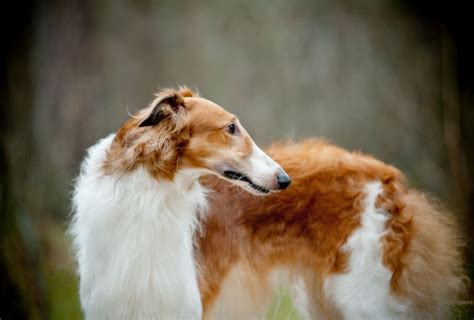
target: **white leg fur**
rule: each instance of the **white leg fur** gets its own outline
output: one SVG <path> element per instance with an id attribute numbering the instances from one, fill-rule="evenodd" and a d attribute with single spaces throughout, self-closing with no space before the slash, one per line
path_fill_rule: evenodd
<path id="1" fill-rule="evenodd" d="M 265 279 L 261 279 L 251 270 L 249 266 L 244 263 L 239 263 L 230 270 L 223 283 L 219 294 L 213 306 L 208 318 L 211 319 L 264 319 L 273 296 L 273 290 Z"/>
<path id="2" fill-rule="evenodd" d="M 198 184 L 196 177 L 200 174 L 194 170 L 180 171 L 173 182 L 159 182 L 151 177 L 145 170 L 139 169 L 121 177 L 103 175 L 100 168 L 113 138 L 112 134 L 90 148 L 75 187 L 74 200 L 74 213 L 71 229 L 79 267 L 81 304 L 87 319 L 201 319 L 202 309 L 196 277 L 196 272 L 192 252 L 192 239 L 196 218 L 196 209 L 206 205 L 205 190 Z"/>
<path id="3" fill-rule="evenodd" d="M 210 319 L 218 319 L 251 320 L 266 319 L 272 302 L 281 297 L 277 296 L 281 289 L 286 289 L 294 298 L 296 290 L 305 290 L 304 284 L 301 278 L 293 275 L 293 272 L 286 268 L 276 268 L 263 277 L 255 272 L 252 267 L 244 262 L 239 262 L 230 270 L 223 283 L 219 293 L 208 317 Z M 301 298 L 305 298 L 304 304 L 299 308 L 296 304 L 298 317 L 302 319 L 312 319 L 307 312 L 308 304 L 308 300 L 305 295 L 307 293 L 303 291 Z M 300 299 L 298 302 L 303 303 Z"/>
<path id="4" fill-rule="evenodd" d="M 382 263 L 382 247 L 381 238 L 385 232 L 385 224 L 388 218 L 387 213 L 375 207 L 377 196 L 382 192 L 381 183 L 373 182 L 366 185 L 366 196 L 364 204 L 365 208 L 361 218 L 361 227 L 352 234 L 342 249 L 350 253 L 348 272 L 328 279 L 325 285 L 326 292 L 330 300 L 337 308 L 345 319 L 403 319 L 407 318 L 408 305 L 402 303 L 390 294 L 390 279 L 392 274 Z"/>

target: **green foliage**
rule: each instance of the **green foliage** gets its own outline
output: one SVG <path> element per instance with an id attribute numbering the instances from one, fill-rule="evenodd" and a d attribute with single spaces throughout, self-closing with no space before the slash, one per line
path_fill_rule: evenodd
<path id="1" fill-rule="evenodd" d="M 455 305 L 452 309 L 452 318 L 458 320 L 470 320 L 474 319 L 474 305 L 471 301 L 466 303 L 460 304 Z"/>
<path id="2" fill-rule="evenodd" d="M 271 306 L 267 314 L 267 320 L 297 320 L 301 319 L 294 307 L 292 301 L 291 297 L 286 290 L 280 289 Z"/>
<path id="3" fill-rule="evenodd" d="M 49 317 L 52 320 L 57 320 L 68 319 L 73 320 L 82 318 L 79 302 L 77 280 L 74 274 L 66 270 L 58 270 L 47 277 L 48 287 L 48 292 L 50 304 Z"/>
<path id="4" fill-rule="evenodd" d="M 452 309 L 452 313 L 453 319 L 462 320 L 467 319 L 471 320 L 474 319 L 474 303 L 473 299 L 474 289 L 472 286 L 468 286 L 471 292 L 467 292 L 467 297 L 464 299 L 468 301 L 462 301 L 458 304 L 454 305 Z M 468 263 L 466 267 L 467 275 L 472 282 L 474 278 L 474 264 Z"/>

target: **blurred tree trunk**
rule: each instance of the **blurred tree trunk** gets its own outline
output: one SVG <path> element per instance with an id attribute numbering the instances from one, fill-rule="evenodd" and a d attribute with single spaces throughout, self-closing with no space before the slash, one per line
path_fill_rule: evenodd
<path id="1" fill-rule="evenodd" d="M 469 3 L 458 0 L 449 2 L 444 1 L 436 2 L 424 0 L 404 1 L 409 6 L 434 29 L 440 30 L 440 91 L 444 137 L 450 174 L 455 190 L 451 192 L 453 196 L 452 206 L 460 216 L 460 221 L 466 236 L 467 244 L 467 267 L 472 280 L 474 276 L 474 141 L 474 131 L 472 127 L 474 120 L 474 48 L 471 31 L 474 26 L 471 15 Z M 474 297 L 474 286 L 471 286 L 471 296 Z"/>
<path id="2" fill-rule="evenodd" d="M 42 319 L 47 317 L 46 298 L 43 279 L 39 262 L 38 245 L 31 236 L 31 230 L 36 228 L 26 206 L 21 200 L 22 194 L 28 192 L 24 187 L 27 174 L 26 168 L 31 150 L 32 139 L 30 122 L 32 89 L 31 82 L 31 65 L 32 20 L 35 6 L 33 2 L 16 2 L 8 8 L 4 8 L 1 27 L 2 33 L 2 42 L 7 45 L 2 51 L 3 56 L 0 62 L 1 74 L 0 143 L 0 275 L 0 298 L 2 302 L 2 307 L 0 311 L 0 319 Z"/>
<path id="3" fill-rule="evenodd" d="M 442 125 L 450 175 L 453 181 L 453 190 L 450 191 L 451 205 L 460 216 L 460 221 L 464 227 L 468 237 L 472 236 L 467 227 L 470 223 L 470 213 L 472 206 L 470 198 L 471 191 L 469 163 L 467 160 L 466 148 L 470 143 L 463 138 L 463 119 L 467 110 L 466 105 L 462 103 L 461 98 L 465 95 L 460 90 L 459 80 L 457 76 L 456 67 L 456 55 L 452 40 L 446 30 L 442 28 L 440 35 L 440 93 L 442 109 Z"/>

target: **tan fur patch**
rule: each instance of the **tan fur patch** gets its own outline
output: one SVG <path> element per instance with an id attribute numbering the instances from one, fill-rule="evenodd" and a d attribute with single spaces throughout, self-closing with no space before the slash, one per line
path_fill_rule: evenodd
<path id="1" fill-rule="evenodd" d="M 177 170 L 185 168 L 201 168 L 213 170 L 212 164 L 221 161 L 226 157 L 238 161 L 248 156 L 251 151 L 252 140 L 238 122 L 235 116 L 227 112 L 223 108 L 208 100 L 201 98 L 185 86 L 178 89 L 165 89 L 156 94 L 155 100 L 146 108 L 139 111 L 137 115 L 126 121 L 118 131 L 111 146 L 107 152 L 107 158 L 103 165 L 103 169 L 106 174 L 124 174 L 143 166 L 155 179 L 163 179 L 172 180 Z M 240 134 L 233 137 L 226 132 L 226 127 L 233 122 L 241 128 Z M 160 121 L 155 125 L 140 126 L 146 120 L 153 116 Z"/>
<path id="2" fill-rule="evenodd" d="M 203 236 L 196 238 L 199 247 L 197 260 L 203 271 L 199 281 L 205 313 L 210 310 L 229 269 L 241 261 L 253 267 L 253 272 L 263 279 L 272 270 L 281 266 L 287 267 L 305 278 L 307 287 L 314 289 L 310 293 L 313 305 L 317 305 L 328 319 L 337 318 L 337 312 L 329 305 L 320 286 L 330 274 L 348 272 L 348 258 L 341 248 L 353 231 L 360 226 L 364 186 L 370 181 L 382 181 L 384 191 L 377 200 L 376 206 L 385 209 L 391 216 L 387 223 L 387 234 L 383 239 L 383 264 L 393 272 L 391 287 L 393 294 L 409 300 L 421 310 L 434 310 L 437 304 L 443 304 L 460 290 L 461 261 L 458 234 L 449 218 L 444 215 L 421 194 L 408 188 L 404 177 L 398 170 L 371 157 L 356 153 L 351 153 L 319 140 L 307 140 L 299 143 L 275 144 L 268 149 L 268 154 L 281 165 L 293 180 L 292 185 L 285 191 L 262 198 L 253 196 L 235 189 L 225 182 L 211 177 L 205 180 L 206 185 L 215 190 L 210 200 L 210 211 L 203 221 Z"/>

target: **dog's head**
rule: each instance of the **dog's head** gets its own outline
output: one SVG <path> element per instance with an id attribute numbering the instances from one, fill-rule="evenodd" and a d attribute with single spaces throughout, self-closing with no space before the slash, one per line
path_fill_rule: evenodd
<path id="1" fill-rule="evenodd" d="M 156 98 L 148 108 L 144 109 L 125 123 L 117 133 L 109 152 L 104 168 L 108 172 L 116 170 L 130 171 L 139 165 L 144 165 L 155 178 L 172 180 L 177 172 L 182 169 L 194 169 L 199 174 L 215 174 L 236 184 L 255 194 L 263 194 L 287 188 L 291 181 L 283 169 L 257 146 L 235 116 L 218 105 L 195 94 L 187 88 L 179 88 L 178 90 L 166 89 L 157 94 Z"/>

